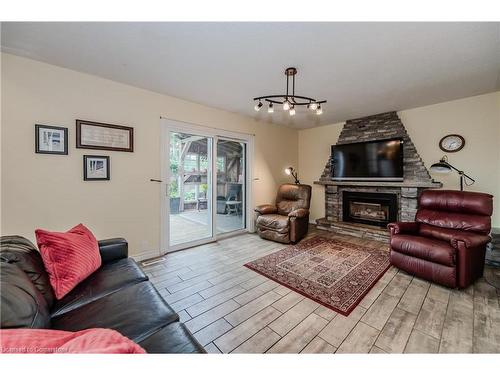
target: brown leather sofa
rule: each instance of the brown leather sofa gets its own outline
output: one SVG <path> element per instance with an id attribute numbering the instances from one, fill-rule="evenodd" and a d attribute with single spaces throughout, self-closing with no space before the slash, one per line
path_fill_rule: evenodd
<path id="1" fill-rule="evenodd" d="M 258 234 L 263 238 L 284 243 L 295 243 L 301 240 L 308 232 L 309 214 L 311 195 L 311 186 L 300 184 L 284 184 L 279 187 L 275 205 L 267 204 L 256 207 L 255 211 L 257 214 L 256 225 Z"/>
<path id="2" fill-rule="evenodd" d="M 465 288 L 483 275 L 486 245 L 490 241 L 491 219 L 493 207 L 493 195 L 481 193 L 444 190 L 425 190 L 419 198 L 419 208 L 416 215 L 415 222 L 406 222 L 392 223 L 388 225 L 391 234 L 390 245 L 391 249 L 390 256 L 391 264 L 413 275 L 453 288 Z"/>

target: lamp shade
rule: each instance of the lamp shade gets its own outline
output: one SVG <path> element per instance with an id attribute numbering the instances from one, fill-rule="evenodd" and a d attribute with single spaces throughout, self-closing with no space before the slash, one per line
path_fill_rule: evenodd
<path id="1" fill-rule="evenodd" d="M 452 171 L 451 167 L 448 164 L 448 163 L 440 161 L 431 165 L 430 169 L 432 172 L 441 173 L 448 173 Z"/>

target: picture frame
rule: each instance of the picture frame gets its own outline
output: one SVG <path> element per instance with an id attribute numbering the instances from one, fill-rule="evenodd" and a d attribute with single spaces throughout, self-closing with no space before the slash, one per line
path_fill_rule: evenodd
<path id="1" fill-rule="evenodd" d="M 125 126 L 102 123 L 76 119 L 76 148 L 103 150 L 112 151 L 133 152 L 134 148 L 134 128 Z"/>
<path id="2" fill-rule="evenodd" d="M 83 155 L 83 171 L 84 181 L 99 181 L 110 180 L 110 156 L 92 155 Z"/>
<path id="3" fill-rule="evenodd" d="M 68 155 L 68 128 L 38 124 L 35 124 L 35 153 L 44 154 L 64 155 Z"/>

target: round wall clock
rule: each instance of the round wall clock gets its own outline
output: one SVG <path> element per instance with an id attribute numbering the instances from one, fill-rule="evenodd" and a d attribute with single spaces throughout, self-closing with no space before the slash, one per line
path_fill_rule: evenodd
<path id="1" fill-rule="evenodd" d="M 439 146 L 442 151 L 447 152 L 457 152 L 461 150 L 465 145 L 465 139 L 461 136 L 457 134 L 451 134 L 444 136 L 439 142 Z"/>

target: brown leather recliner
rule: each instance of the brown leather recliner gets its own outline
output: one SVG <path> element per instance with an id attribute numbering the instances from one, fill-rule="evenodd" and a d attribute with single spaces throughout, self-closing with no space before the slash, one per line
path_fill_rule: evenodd
<path id="1" fill-rule="evenodd" d="M 391 264 L 411 274 L 453 288 L 465 288 L 483 275 L 486 245 L 490 241 L 491 219 L 493 207 L 493 196 L 485 193 L 438 190 L 425 190 L 419 198 L 419 208 L 417 212 L 415 222 L 406 222 L 392 223 L 388 225 L 391 234 L 390 245 L 391 249 L 390 256 Z"/>
<path id="2" fill-rule="evenodd" d="M 256 207 L 255 211 L 257 215 L 256 225 L 258 234 L 263 238 L 284 243 L 296 243 L 306 235 L 308 231 L 310 202 L 312 186 L 300 184 L 284 184 L 279 187 L 275 205 L 267 204 Z"/>

